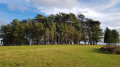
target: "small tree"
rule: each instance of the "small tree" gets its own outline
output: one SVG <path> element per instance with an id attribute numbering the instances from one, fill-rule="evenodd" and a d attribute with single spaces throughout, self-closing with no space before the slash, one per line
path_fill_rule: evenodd
<path id="1" fill-rule="evenodd" d="M 112 35 L 113 37 L 112 42 L 115 46 L 117 42 L 118 44 L 119 42 L 119 32 L 118 34 L 117 30 L 112 30 Z"/>
<path id="2" fill-rule="evenodd" d="M 119 33 L 115 30 L 110 30 L 107 26 L 104 36 L 104 43 L 107 43 L 108 46 L 108 44 L 111 45 L 113 44 L 114 45 L 117 45 L 115 44 L 119 42 Z"/>

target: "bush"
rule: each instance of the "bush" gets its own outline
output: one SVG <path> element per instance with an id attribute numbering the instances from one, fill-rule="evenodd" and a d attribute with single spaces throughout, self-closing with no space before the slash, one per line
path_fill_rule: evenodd
<path id="1" fill-rule="evenodd" d="M 109 53 L 120 54 L 120 46 L 106 45 L 108 46 L 105 46 L 101 47 L 101 51 L 102 50 L 105 52 Z"/>

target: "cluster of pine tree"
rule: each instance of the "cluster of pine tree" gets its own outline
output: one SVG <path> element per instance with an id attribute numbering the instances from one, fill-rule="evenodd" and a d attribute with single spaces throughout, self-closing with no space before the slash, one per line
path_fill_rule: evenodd
<path id="1" fill-rule="evenodd" d="M 119 32 L 118 34 L 117 30 L 113 29 L 115 30 L 111 30 L 107 27 L 105 32 L 104 39 L 104 43 L 106 43 L 108 45 L 116 45 L 116 43 L 119 43 Z"/>
<path id="2" fill-rule="evenodd" d="M 1 26 L 1 34 L 3 45 L 7 46 L 9 45 L 13 46 L 14 45 L 26 45 L 30 44 L 35 45 L 47 45 L 52 44 L 50 45 L 57 44 L 81 44 L 81 42 L 82 42 L 86 43 L 84 44 L 97 45 L 97 43 L 101 41 L 102 35 L 102 29 L 100 28 L 100 24 L 102 24 L 98 21 L 95 21 L 91 19 L 85 18 L 85 16 L 81 14 L 77 15 L 79 16 L 74 16 L 76 15 L 72 13 L 68 14 L 62 13 L 58 13 L 60 14 L 53 15 L 53 14 L 47 17 L 44 16 L 39 14 L 34 18 L 36 19 L 28 19 L 20 21 L 19 21 L 16 19 L 13 20 L 10 24 L 4 25 Z"/>

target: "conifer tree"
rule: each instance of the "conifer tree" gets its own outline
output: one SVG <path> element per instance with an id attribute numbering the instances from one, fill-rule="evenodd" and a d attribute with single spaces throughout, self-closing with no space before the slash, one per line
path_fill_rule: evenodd
<path id="1" fill-rule="evenodd" d="M 26 44 L 35 45 L 40 45 L 45 44 L 43 45 L 50 44 L 80 44 L 81 41 L 83 41 L 86 43 L 84 44 L 90 43 L 91 45 L 93 44 L 97 44 L 100 40 L 102 35 L 102 29 L 100 27 L 100 22 L 98 21 L 93 21 L 95 20 L 85 18 L 85 16 L 81 14 L 76 17 L 75 14 L 71 13 L 70 14 L 62 13 L 58 13 L 60 14 L 52 15 L 51 15 L 47 17 L 44 16 L 39 14 L 33 19 L 28 19 L 20 21 L 16 19 L 13 20 L 10 24 L 1 26 L 1 36 L 3 40 L 3 45 L 28 45 Z M 112 33 L 117 35 L 113 36 L 116 37 L 116 40 L 108 42 L 109 43 L 115 42 L 114 43 L 118 42 L 118 37 L 117 39 L 118 33 L 113 31 Z"/>

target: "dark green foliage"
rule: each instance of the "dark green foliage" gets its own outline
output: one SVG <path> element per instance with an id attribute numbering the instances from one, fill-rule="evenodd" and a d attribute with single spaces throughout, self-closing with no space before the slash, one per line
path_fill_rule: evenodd
<path id="1" fill-rule="evenodd" d="M 102 29 L 100 29 L 100 22 L 99 21 L 95 21 L 91 19 L 87 19 L 86 26 L 87 24 L 87 31 L 89 32 L 87 32 L 89 39 L 88 37 L 89 43 L 90 44 L 96 44 L 97 46 L 97 43 L 101 41 L 100 38 L 101 40 L 102 32 L 101 33 Z"/>
<path id="2" fill-rule="evenodd" d="M 107 45 L 116 45 L 116 43 L 119 43 L 119 33 L 115 30 L 111 30 L 108 28 L 107 27 L 105 32 L 104 39 L 104 43 L 107 43 Z"/>
<path id="3" fill-rule="evenodd" d="M 101 51 L 102 50 L 105 52 L 111 53 L 120 54 L 120 46 L 106 45 L 108 46 L 105 46 L 101 47 Z"/>
<path id="4" fill-rule="evenodd" d="M 107 27 L 105 32 L 104 39 L 104 43 L 111 44 L 112 42 L 113 37 L 112 39 L 112 33 L 110 29 L 108 28 Z"/>
<path id="5" fill-rule="evenodd" d="M 112 30 L 112 34 L 113 38 L 112 43 L 114 43 L 115 46 L 117 42 L 118 44 L 119 42 L 119 32 L 118 34 L 117 30 Z"/>
<path id="6" fill-rule="evenodd" d="M 10 23 L 10 24 L 2 26 L 1 29 L 1 36 L 3 40 L 3 45 L 27 45 L 25 44 L 39 45 L 60 44 L 80 44 L 81 41 L 87 42 L 92 45 L 92 44 L 95 45 L 99 42 L 100 42 L 102 34 L 102 29 L 100 27 L 100 23 L 99 21 L 95 21 L 91 19 L 86 19 L 84 15 L 79 14 L 77 18 L 74 13 L 67 14 L 63 13 L 58 13 L 60 14 L 52 15 L 51 15 L 47 17 L 44 16 L 39 14 L 34 18 L 36 19 L 30 19 L 19 21 L 16 19 L 12 20 L 14 21 Z"/>

